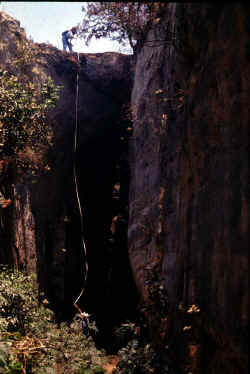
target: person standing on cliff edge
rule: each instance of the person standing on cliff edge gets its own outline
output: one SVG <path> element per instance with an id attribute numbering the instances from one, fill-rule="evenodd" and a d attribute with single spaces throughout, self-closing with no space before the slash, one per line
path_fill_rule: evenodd
<path id="1" fill-rule="evenodd" d="M 72 47 L 72 39 L 74 38 L 77 31 L 77 29 L 76 27 L 72 27 L 71 30 L 67 30 L 62 33 L 62 39 L 63 49 L 65 52 L 68 46 L 69 52 L 73 52 Z"/>

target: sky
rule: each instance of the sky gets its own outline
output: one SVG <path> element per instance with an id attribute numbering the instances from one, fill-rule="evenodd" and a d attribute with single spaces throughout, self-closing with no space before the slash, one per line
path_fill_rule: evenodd
<path id="1" fill-rule="evenodd" d="M 82 11 L 82 6 L 85 2 L 72 2 L 42 1 L 2 1 L 0 4 L 0 10 L 6 13 L 20 22 L 20 26 L 24 28 L 27 36 L 37 43 L 46 43 L 50 44 L 62 50 L 61 33 L 64 31 L 70 29 L 81 21 L 84 15 Z M 107 39 L 102 39 L 96 40 L 93 38 L 88 47 L 87 47 L 82 39 L 78 39 L 73 42 L 73 51 L 77 52 L 86 53 L 119 52 L 121 51 L 118 43 L 110 41 Z"/>

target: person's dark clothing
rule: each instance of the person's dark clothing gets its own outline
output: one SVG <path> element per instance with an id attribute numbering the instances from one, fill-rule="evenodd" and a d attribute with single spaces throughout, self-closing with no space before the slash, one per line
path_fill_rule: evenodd
<path id="1" fill-rule="evenodd" d="M 71 53 L 72 51 L 73 53 L 72 46 L 72 40 L 74 37 L 74 36 L 71 30 L 67 30 L 62 33 L 62 38 L 63 50 L 66 51 L 67 47 Z"/>
<path id="2" fill-rule="evenodd" d="M 81 322 L 83 334 L 86 336 L 90 335 L 89 334 L 88 322 L 87 320 L 83 318 Z"/>

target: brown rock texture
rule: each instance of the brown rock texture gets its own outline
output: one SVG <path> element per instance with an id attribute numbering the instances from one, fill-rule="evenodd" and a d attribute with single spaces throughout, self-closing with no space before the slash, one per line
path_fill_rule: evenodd
<path id="1" fill-rule="evenodd" d="M 248 312 L 249 185 L 249 172 L 248 153 L 250 73 L 249 48 L 250 43 L 249 16 L 249 6 L 241 4 L 169 4 L 165 15 L 156 20 L 137 59 L 132 99 L 134 126 L 130 147 L 131 178 L 129 208 L 130 212 L 128 237 L 130 260 L 137 286 L 150 308 L 149 316 L 152 333 L 156 345 L 163 346 L 187 339 L 192 363 L 187 364 L 186 371 L 199 372 L 201 364 L 203 372 L 225 373 L 245 371 Z M 157 304 L 157 295 L 153 299 L 149 292 L 154 284 L 165 289 L 170 303 L 161 313 Z M 197 313 L 184 313 L 193 305 L 201 310 Z M 203 357 L 196 362 L 200 344 Z M 192 330 L 182 331 L 187 321 Z M 195 335 L 197 324 L 203 337 Z M 225 346 L 230 347 L 226 356 L 222 353 Z M 194 320 L 184 317 L 194 315 Z"/>
<path id="2" fill-rule="evenodd" d="M 110 328 L 129 315 L 128 310 L 135 312 L 137 295 L 130 272 L 130 266 L 142 300 L 145 304 L 153 341 L 159 352 L 167 353 L 183 372 L 195 373 L 241 373 L 246 371 L 246 347 L 248 319 L 249 175 L 248 151 L 250 74 L 249 52 L 250 48 L 249 6 L 236 3 L 209 4 L 169 3 L 164 14 L 156 18 L 137 57 L 135 76 L 130 57 L 115 53 L 70 55 L 46 44 L 35 44 L 28 40 L 17 21 L 0 12 L 0 66 L 16 72 L 18 68 L 15 62 L 22 54 L 22 50 L 31 51 L 33 58 L 22 65 L 23 74 L 31 80 L 44 80 L 49 74 L 57 85 L 63 85 L 59 103 L 49 116 L 54 133 L 53 149 L 43 149 L 40 153 L 22 155 L 42 165 L 40 176 L 37 180 L 29 174 L 21 175 L 10 168 L 4 187 L 13 200 L 12 207 L 1 213 L 0 262 L 8 262 L 23 270 L 36 273 L 39 286 L 61 318 L 70 317 L 72 313 L 72 302 L 78 296 L 83 277 L 81 238 L 81 229 L 73 179 L 72 165 L 75 158 L 79 178 L 80 196 L 83 206 L 86 240 L 88 249 L 89 273 L 86 295 L 83 307 L 94 313 L 98 323 L 105 328 L 110 337 Z M 127 144 L 124 138 L 123 105 L 129 103 L 133 78 L 132 104 L 133 133 L 130 139 L 129 166 L 127 162 Z M 77 154 L 73 154 L 77 71 L 79 75 L 78 130 Z M 128 214 L 128 246 L 130 265 L 127 259 L 127 239 L 126 235 Z M 129 206 L 127 200 L 130 179 Z"/>
<path id="3" fill-rule="evenodd" d="M 3 223 L 0 236 L 3 248 L 0 255 L 0 262 L 8 262 L 25 271 L 37 273 L 39 288 L 45 292 L 51 306 L 57 311 L 59 318 L 64 318 L 75 313 L 73 302 L 79 294 L 83 285 L 83 258 L 80 219 L 73 175 L 73 160 L 75 160 L 84 222 L 89 261 L 87 308 L 91 313 L 98 308 L 100 317 L 112 322 L 119 315 L 112 303 L 116 303 L 118 309 L 124 308 L 125 298 L 120 302 L 109 302 L 110 298 L 115 300 L 114 296 L 107 295 L 107 283 L 112 284 L 113 293 L 117 294 L 117 281 L 109 281 L 113 276 L 109 274 L 110 262 L 118 263 L 120 259 L 107 253 L 107 245 L 112 219 L 120 211 L 117 203 L 112 203 L 112 195 L 113 185 L 117 182 L 114 178 L 114 171 L 119 165 L 127 146 L 121 138 L 125 129 L 122 118 L 123 105 L 129 102 L 133 75 L 132 71 L 131 56 L 111 52 L 96 54 L 69 54 L 47 44 L 36 44 L 26 38 L 25 34 L 18 21 L 1 12 L 0 17 L 0 66 L 33 81 L 44 81 L 48 75 L 54 80 L 55 85 L 63 86 L 58 104 L 49 114 L 49 120 L 53 129 L 53 148 L 43 149 L 36 153 L 26 152 L 20 156 L 40 166 L 39 176 L 35 178 L 29 173 L 19 173 L 13 168 L 5 182 L 7 190 L 13 201 L 12 207 L 2 213 Z M 124 254 L 120 254 L 123 264 L 127 264 L 126 239 L 123 234 L 123 249 Z M 77 151 L 73 150 L 76 121 L 76 107 L 78 120 Z M 129 266 L 124 266 L 124 271 L 112 270 L 115 277 L 129 273 Z M 127 285 L 126 274 L 120 284 L 121 290 Z M 101 311 L 101 306 L 107 303 L 106 312 Z M 76 106 L 77 81 L 78 83 L 78 102 Z M 30 53 L 31 59 L 22 58 Z M 16 62 L 22 57 L 21 66 Z M 124 178 L 116 171 L 118 178 Z"/>

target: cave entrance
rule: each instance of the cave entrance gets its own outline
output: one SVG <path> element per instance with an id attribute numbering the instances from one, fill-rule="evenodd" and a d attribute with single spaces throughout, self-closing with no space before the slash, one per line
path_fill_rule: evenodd
<path id="1" fill-rule="evenodd" d="M 97 325 L 99 332 L 96 339 L 96 344 L 111 352 L 116 349 L 114 334 L 115 327 L 128 320 L 135 320 L 139 298 L 133 278 L 128 256 L 127 235 L 128 213 L 129 169 L 127 157 L 128 153 L 128 140 L 121 136 L 120 130 L 112 128 L 101 134 L 79 148 L 76 157 L 76 164 L 80 198 L 82 206 L 84 223 L 84 235 L 86 243 L 88 264 L 89 268 L 86 289 L 78 304 L 85 311 L 91 314 Z M 67 262 L 65 277 L 65 303 L 70 306 L 79 293 L 82 286 L 84 276 L 83 271 L 79 212 L 77 206 L 76 197 L 68 202 L 68 211 L 70 218 L 70 222 L 68 226 L 68 246 L 71 250 Z M 72 310 L 66 308 L 65 312 L 68 318 L 72 317 Z M 72 192 L 75 197 L 74 187 L 72 185 Z"/>

